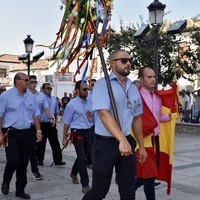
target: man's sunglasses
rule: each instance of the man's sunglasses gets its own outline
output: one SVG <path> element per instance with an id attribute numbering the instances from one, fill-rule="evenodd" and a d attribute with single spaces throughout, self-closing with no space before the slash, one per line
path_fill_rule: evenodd
<path id="1" fill-rule="evenodd" d="M 37 84 L 39 82 L 37 81 L 30 81 L 31 84 Z"/>
<path id="2" fill-rule="evenodd" d="M 82 90 L 85 92 L 89 91 L 89 88 L 83 88 Z"/>
<path id="3" fill-rule="evenodd" d="M 51 90 L 53 89 L 51 87 L 48 87 L 44 89 Z"/>
<path id="4" fill-rule="evenodd" d="M 132 58 L 117 58 L 112 61 L 116 61 L 120 60 L 122 64 L 126 64 L 129 60 L 130 63 L 132 63 Z"/>

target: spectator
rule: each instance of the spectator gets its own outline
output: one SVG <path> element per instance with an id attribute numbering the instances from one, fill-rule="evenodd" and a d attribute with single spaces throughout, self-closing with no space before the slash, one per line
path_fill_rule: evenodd
<path id="1" fill-rule="evenodd" d="M 64 113 L 65 108 L 68 103 L 69 103 L 70 99 L 67 95 L 67 92 L 64 92 L 64 98 L 63 96 L 61 100 L 62 102 L 62 107 L 63 111 L 62 112 Z"/>
<path id="2" fill-rule="evenodd" d="M 193 112 L 195 114 L 194 118 L 195 117 L 198 123 L 199 123 L 200 113 L 200 88 L 199 88 L 193 92 L 194 99 Z M 197 94 L 194 93 L 197 92 Z"/>
<path id="3" fill-rule="evenodd" d="M 190 122 L 191 106 L 190 97 L 187 95 L 185 90 L 181 90 L 180 95 L 181 93 L 180 101 L 181 99 L 182 109 L 182 120 L 185 122 Z"/>

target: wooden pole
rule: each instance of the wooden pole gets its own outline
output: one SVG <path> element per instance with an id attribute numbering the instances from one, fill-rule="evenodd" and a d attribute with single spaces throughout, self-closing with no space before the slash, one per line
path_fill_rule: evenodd
<path id="1" fill-rule="evenodd" d="M 109 76 L 107 70 L 106 65 L 103 54 L 102 49 L 100 42 L 99 35 L 96 29 L 96 27 L 94 27 L 94 33 L 97 44 L 97 49 L 98 47 L 99 55 L 101 60 L 102 68 L 103 66 L 103 71 L 104 73 L 107 86 L 109 95 L 111 101 L 111 105 L 113 110 L 114 117 L 120 129 L 121 129 L 121 127 L 118 114 L 115 101 L 113 94 L 113 92 L 109 78 Z"/>

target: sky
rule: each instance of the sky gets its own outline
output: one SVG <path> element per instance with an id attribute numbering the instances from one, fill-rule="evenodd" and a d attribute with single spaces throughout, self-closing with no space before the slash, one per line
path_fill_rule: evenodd
<path id="1" fill-rule="evenodd" d="M 24 45 L 23 41 L 26 39 L 27 35 L 31 35 L 31 38 L 35 41 L 32 56 L 33 56 L 39 52 L 45 51 L 45 56 L 49 56 L 52 52 L 47 48 L 36 47 L 35 45 L 40 44 L 49 45 L 53 43 L 56 38 L 56 33 L 58 32 L 61 21 L 63 15 L 63 11 L 60 11 L 60 0 L 15 0 L 11 1 L 7 0 L 0 0 L 0 54 L 9 54 L 20 55 L 25 53 Z M 115 30 L 119 30 L 120 24 L 120 19 L 126 22 L 133 24 L 137 27 L 137 24 L 141 24 L 141 17 L 144 23 L 147 22 L 149 13 L 147 7 L 149 5 L 154 1 L 152 0 L 114 0 L 114 7 L 112 11 L 112 15 L 111 24 Z M 182 19 L 191 18 L 196 16 L 200 13 L 199 4 L 200 6 L 199 0 L 159 0 L 164 4 L 166 4 L 164 20 L 174 22 Z"/>

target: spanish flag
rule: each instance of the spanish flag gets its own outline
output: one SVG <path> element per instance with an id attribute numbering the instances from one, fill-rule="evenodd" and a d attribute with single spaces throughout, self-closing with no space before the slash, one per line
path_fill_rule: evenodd
<path id="1" fill-rule="evenodd" d="M 176 121 L 178 114 L 178 109 L 180 104 L 179 100 L 177 87 L 176 83 L 173 83 L 172 88 L 168 90 L 164 90 L 156 91 L 157 94 L 161 97 L 162 101 L 162 113 L 165 114 L 169 113 L 169 110 L 171 110 L 171 119 L 169 122 L 161 123 L 160 126 L 160 133 L 159 137 L 160 141 L 160 161 L 158 167 L 158 174 L 156 178 L 159 180 L 166 181 L 168 185 L 167 190 L 167 194 L 170 194 L 171 189 L 172 169 L 173 159 L 174 145 L 175 127 Z"/>
<path id="2" fill-rule="evenodd" d="M 156 179 L 164 181 L 168 184 L 167 190 L 167 194 L 170 194 L 171 187 L 172 167 L 173 160 L 174 144 L 175 127 L 179 103 L 177 93 L 177 87 L 176 83 L 173 83 L 172 88 L 168 90 L 155 90 L 155 93 L 161 98 L 162 102 L 162 114 L 168 114 L 171 110 L 171 120 L 168 122 L 160 123 L 160 132 L 159 139 L 160 144 L 159 161 L 159 166 L 156 165 L 156 152 L 155 148 L 152 144 L 152 133 L 154 129 L 157 125 L 157 122 L 152 113 L 148 107 L 143 98 L 143 108 L 144 112 L 141 116 L 143 125 L 143 136 L 145 148 L 147 152 L 147 157 L 146 161 L 142 164 L 136 162 L 136 176 L 140 178 L 145 178 L 156 177 Z M 138 150 L 136 147 L 136 155 L 138 154 Z"/>

